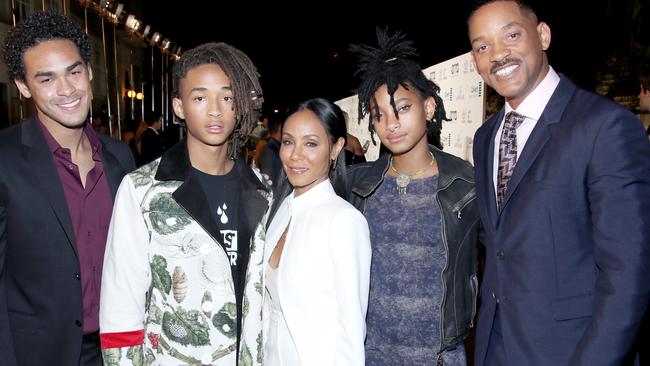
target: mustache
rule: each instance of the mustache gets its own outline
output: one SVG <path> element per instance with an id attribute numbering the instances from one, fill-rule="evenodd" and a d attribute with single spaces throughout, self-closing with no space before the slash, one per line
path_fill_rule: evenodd
<path id="1" fill-rule="evenodd" d="M 495 61 L 490 70 L 491 74 L 492 73 L 496 72 L 496 69 L 500 68 L 509 64 L 519 64 L 522 62 L 518 59 L 508 57 L 501 60 Z"/>
<path id="2" fill-rule="evenodd" d="M 78 90 L 68 96 L 60 96 L 53 100 L 55 103 L 62 104 L 66 104 L 74 101 L 78 99 L 82 98 L 88 94 L 89 93 L 82 91 Z"/>

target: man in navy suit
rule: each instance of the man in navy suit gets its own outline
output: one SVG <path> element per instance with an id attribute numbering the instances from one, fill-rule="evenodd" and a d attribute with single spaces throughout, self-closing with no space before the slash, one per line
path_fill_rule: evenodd
<path id="1" fill-rule="evenodd" d="M 37 12 L 7 34 L 4 55 L 10 77 L 14 81 L 22 96 L 33 100 L 37 112 L 18 125 L 0 132 L 0 366 L 80 365 L 85 366 L 98 366 L 102 364 L 99 342 L 99 294 L 104 252 L 115 192 L 123 176 L 135 167 L 132 156 L 125 144 L 95 132 L 87 118 L 92 98 L 90 58 L 92 54 L 88 37 L 80 26 L 71 19 L 59 14 Z"/>
<path id="2" fill-rule="evenodd" d="M 632 114 L 611 101 L 576 87 L 571 81 L 551 68 L 545 55 L 551 40 L 550 26 L 539 21 L 530 7 L 517 0 L 491 0 L 478 6 L 467 21 L 475 66 L 485 82 L 505 98 L 505 106 L 477 131 L 473 142 L 478 206 L 486 232 L 486 261 L 476 342 L 476 365 L 621 365 L 628 361 L 650 295 L 650 145 L 639 123 Z"/>

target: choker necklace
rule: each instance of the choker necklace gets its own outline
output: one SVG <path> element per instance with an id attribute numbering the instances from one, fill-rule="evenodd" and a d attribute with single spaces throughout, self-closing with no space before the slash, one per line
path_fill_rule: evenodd
<path id="1" fill-rule="evenodd" d="M 432 167 L 435 159 L 430 151 L 431 159 L 429 164 L 421 169 L 413 173 L 401 173 L 394 167 L 393 162 L 393 158 L 391 155 L 390 162 L 390 166 L 391 170 L 397 174 L 396 177 L 397 189 L 399 194 L 405 194 L 407 186 L 410 184 L 411 178 L 418 175 L 423 173 L 427 168 Z"/>

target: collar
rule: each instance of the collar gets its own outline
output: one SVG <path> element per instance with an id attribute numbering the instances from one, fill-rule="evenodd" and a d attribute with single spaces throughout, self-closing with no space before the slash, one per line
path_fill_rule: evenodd
<path id="1" fill-rule="evenodd" d="M 185 181 L 192 171 L 192 167 L 188 152 L 186 139 L 183 139 L 165 151 L 162 156 L 155 177 L 156 180 L 161 181 L 178 180 L 176 181 Z M 260 189 L 268 192 L 267 188 L 249 167 L 243 162 L 239 161 L 234 165 L 233 169 L 238 169 L 239 176 L 243 183 L 254 185 L 254 189 Z"/>
<path id="2" fill-rule="evenodd" d="M 328 178 L 314 186 L 310 189 L 299 196 L 295 198 L 295 190 L 286 198 L 290 206 L 294 209 L 298 209 L 304 207 L 308 205 L 313 204 L 314 201 L 328 197 L 336 194 Z"/>
<path id="3" fill-rule="evenodd" d="M 102 154 L 102 146 L 100 141 L 96 133 L 90 124 L 91 123 L 84 123 L 83 128 L 83 134 L 85 134 L 88 139 L 90 143 L 92 148 L 93 154 Z M 40 120 L 36 113 L 33 118 L 37 121 L 40 128 L 46 141 L 50 151 L 53 155 L 57 151 L 63 148 L 59 143 Z"/>
<path id="4" fill-rule="evenodd" d="M 162 156 L 155 177 L 156 180 L 163 181 L 175 180 L 184 181 L 191 172 L 192 167 L 190 162 L 186 139 L 183 139 L 165 151 Z"/>
<path id="5" fill-rule="evenodd" d="M 537 87 L 526 97 L 515 111 L 527 118 L 537 121 L 542 114 L 547 104 L 554 92 L 560 81 L 560 76 L 555 72 L 553 68 L 549 66 L 549 70 L 547 74 Z M 505 114 L 506 114 L 514 110 L 506 101 L 505 106 Z"/>
<path id="6" fill-rule="evenodd" d="M 471 165 L 458 157 L 442 151 L 429 144 L 429 149 L 433 155 L 438 165 L 438 185 L 439 189 L 444 189 L 456 179 L 462 179 L 474 184 L 474 174 Z M 390 165 L 390 154 L 386 153 L 380 156 L 375 162 L 363 164 L 359 164 L 359 167 L 354 169 L 365 169 L 362 178 L 352 187 L 352 191 L 365 198 L 371 194 L 383 180 L 383 178 Z"/>

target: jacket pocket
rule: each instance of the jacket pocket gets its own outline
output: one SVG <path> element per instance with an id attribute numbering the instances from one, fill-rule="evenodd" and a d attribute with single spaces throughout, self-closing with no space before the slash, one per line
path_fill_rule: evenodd
<path id="1" fill-rule="evenodd" d="M 36 316 L 26 314 L 12 311 L 9 311 L 9 319 L 12 327 L 14 331 L 22 333 L 37 334 L 41 332 L 42 327 L 39 320 Z"/>
<path id="2" fill-rule="evenodd" d="M 593 294 L 586 294 L 577 296 L 561 298 L 552 300 L 551 305 L 554 319 L 559 321 L 591 316 L 593 311 Z"/>
<path id="3" fill-rule="evenodd" d="M 457 217 L 460 220 L 462 216 L 462 210 L 471 202 L 476 198 L 476 188 L 472 186 L 472 189 L 462 198 L 453 206 L 452 211 Z"/>
<path id="4" fill-rule="evenodd" d="M 472 293 L 472 309 L 470 322 L 469 327 L 472 328 L 474 327 L 474 320 L 476 316 L 477 303 L 478 299 L 477 300 L 478 294 L 478 279 L 476 274 L 472 274 L 470 281 Z"/>

